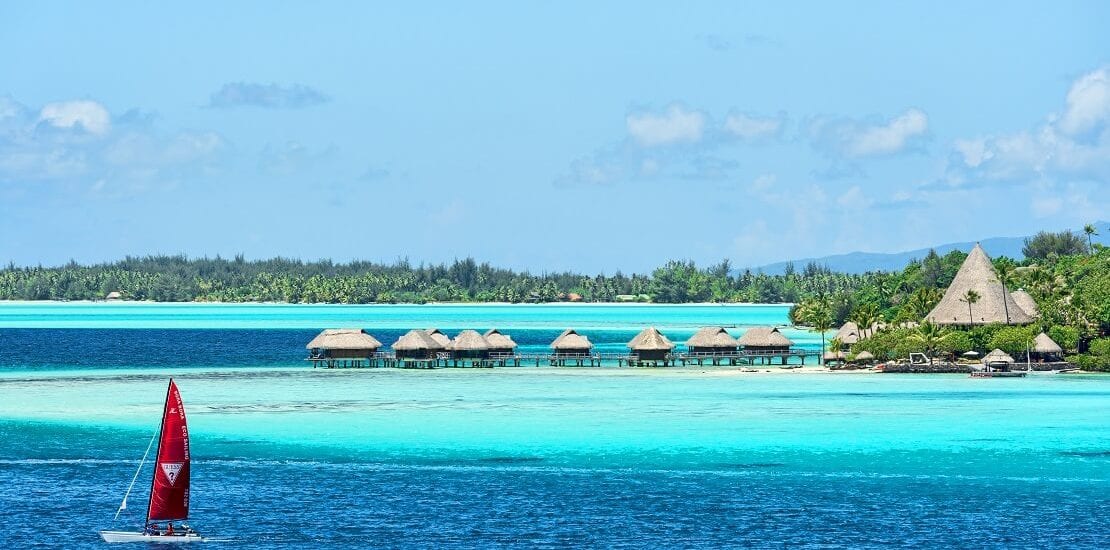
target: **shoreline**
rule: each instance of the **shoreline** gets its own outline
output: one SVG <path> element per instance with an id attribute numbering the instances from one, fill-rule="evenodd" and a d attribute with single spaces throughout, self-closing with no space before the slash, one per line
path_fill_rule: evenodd
<path id="1" fill-rule="evenodd" d="M 580 307 L 695 307 L 771 307 L 793 306 L 795 303 L 707 302 L 672 303 L 636 302 L 552 302 L 530 303 L 494 302 L 435 302 L 417 303 L 413 302 L 403 303 L 339 303 L 317 302 L 307 303 L 256 301 L 233 302 L 217 301 L 185 301 L 179 302 L 124 300 L 0 300 L 0 305 L 12 304 L 41 305 L 62 305 L 67 304 L 90 305 L 96 304 L 117 305 L 235 305 L 250 306 L 266 305 L 283 306 L 332 306 L 336 307 L 397 306 L 401 307 L 418 306 L 448 307 L 453 306 L 478 307 L 483 306 L 557 306 Z"/>

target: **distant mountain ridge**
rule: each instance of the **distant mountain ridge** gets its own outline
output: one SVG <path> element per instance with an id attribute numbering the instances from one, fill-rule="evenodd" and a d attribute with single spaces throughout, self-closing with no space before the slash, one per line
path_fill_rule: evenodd
<path id="1" fill-rule="evenodd" d="M 811 262 L 827 267 L 835 272 L 851 273 L 856 274 L 871 271 L 897 271 L 903 269 L 911 260 L 924 258 L 932 248 L 941 256 L 956 249 L 968 253 L 974 245 L 974 241 L 952 243 L 902 252 L 892 253 L 880 253 L 858 252 L 772 263 L 757 267 L 749 268 L 754 272 L 762 272 L 771 275 L 776 275 L 784 273 L 788 264 L 793 263 L 795 269 L 799 271 L 807 264 Z M 978 241 L 991 258 L 1005 256 L 1016 259 L 1023 259 L 1024 240 L 1033 235 L 1016 237 L 998 237 L 985 239 Z M 1093 238 L 1093 242 L 1110 246 L 1110 224 L 1101 221 L 1096 224 L 1100 234 Z"/>

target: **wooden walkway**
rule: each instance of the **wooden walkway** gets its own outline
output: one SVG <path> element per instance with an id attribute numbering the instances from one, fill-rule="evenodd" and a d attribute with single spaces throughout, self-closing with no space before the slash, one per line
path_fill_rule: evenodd
<path id="1" fill-rule="evenodd" d="M 666 366 L 710 366 L 772 365 L 776 364 L 787 365 L 790 358 L 797 357 L 804 366 L 807 357 L 820 358 L 820 350 L 807 350 L 793 349 L 785 351 L 741 351 L 721 353 L 705 353 L 675 352 L 658 359 L 642 359 L 635 353 L 606 353 L 598 352 L 583 354 L 521 353 L 494 353 L 484 358 L 455 358 L 446 353 L 440 353 L 433 357 L 421 358 L 399 358 L 392 352 L 380 352 L 365 358 L 345 358 L 341 359 L 313 356 L 307 358 L 315 368 L 474 368 L 540 366 L 563 367 L 598 367 L 614 364 L 619 367 Z"/>

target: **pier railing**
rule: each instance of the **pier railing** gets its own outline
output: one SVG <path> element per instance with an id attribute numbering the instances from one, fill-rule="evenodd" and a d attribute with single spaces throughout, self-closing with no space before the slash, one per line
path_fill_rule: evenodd
<path id="1" fill-rule="evenodd" d="M 701 351 L 697 352 L 677 351 L 650 358 L 634 352 L 599 352 L 577 353 L 527 352 L 493 352 L 483 357 L 454 357 L 450 353 L 440 352 L 424 357 L 399 357 L 394 351 L 380 351 L 363 358 L 334 358 L 321 355 L 310 355 L 306 360 L 312 362 L 314 367 L 338 368 L 385 367 L 420 368 L 452 367 L 561 366 L 602 366 L 606 364 L 621 366 L 679 366 L 698 365 L 731 366 L 760 364 L 767 365 L 774 364 L 777 357 L 780 365 L 787 365 L 790 358 L 799 358 L 803 366 L 807 358 L 821 356 L 820 350 L 789 349 L 785 350 L 751 350 Z"/>

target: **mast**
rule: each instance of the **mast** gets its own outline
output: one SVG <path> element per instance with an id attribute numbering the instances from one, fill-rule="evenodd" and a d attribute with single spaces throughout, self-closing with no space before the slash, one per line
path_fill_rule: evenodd
<path id="1" fill-rule="evenodd" d="M 164 401 L 162 419 L 159 425 L 158 436 L 158 447 L 155 456 L 155 462 L 156 464 L 160 455 L 162 446 L 163 432 L 165 425 L 167 406 L 173 386 L 173 379 L 171 378 L 168 384 L 165 402 Z M 157 464 L 152 473 L 150 495 L 148 499 L 148 505 L 144 527 L 150 523 L 150 516 L 151 504 L 154 498 L 155 480 L 158 473 Z"/>

